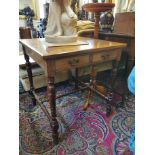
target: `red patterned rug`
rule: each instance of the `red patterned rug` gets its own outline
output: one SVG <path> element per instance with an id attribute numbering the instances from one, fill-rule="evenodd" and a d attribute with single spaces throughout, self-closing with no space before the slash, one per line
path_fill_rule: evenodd
<path id="1" fill-rule="evenodd" d="M 91 106 L 84 112 L 83 107 L 86 93 L 80 93 L 80 92 L 61 98 L 57 99 L 56 103 L 57 107 L 57 118 L 59 125 L 59 144 L 53 147 L 51 137 L 51 131 L 49 123 L 47 118 L 44 114 L 40 107 L 36 106 L 32 112 L 28 112 L 28 110 L 32 105 L 31 100 L 27 93 L 20 94 L 20 136 L 19 134 L 20 142 L 20 155 L 29 155 L 33 154 L 50 155 L 122 155 L 129 148 L 129 144 L 131 129 L 134 128 L 134 97 L 130 98 L 125 104 L 123 108 L 113 109 L 113 113 L 108 118 L 106 115 L 106 111 L 104 103 L 105 101 L 94 95 L 94 97 L 91 102 Z M 58 86 L 57 91 L 57 95 L 70 91 L 74 87 L 71 85 L 65 85 Z M 45 99 L 46 93 L 45 89 L 43 89 L 37 92 L 42 99 L 43 102 Z M 43 103 L 50 112 L 48 102 Z"/>

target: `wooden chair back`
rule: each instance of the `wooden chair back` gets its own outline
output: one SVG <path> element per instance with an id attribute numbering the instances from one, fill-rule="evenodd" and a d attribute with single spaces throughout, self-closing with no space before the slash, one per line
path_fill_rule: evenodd
<path id="1" fill-rule="evenodd" d="M 123 13 L 117 13 L 115 16 L 115 18 L 113 26 L 113 33 L 122 34 L 131 36 L 135 36 L 135 13 L 133 12 L 125 12 Z"/>
<path id="2" fill-rule="evenodd" d="M 30 27 L 20 27 L 19 29 L 20 39 L 31 39 L 32 38 L 31 29 Z"/>

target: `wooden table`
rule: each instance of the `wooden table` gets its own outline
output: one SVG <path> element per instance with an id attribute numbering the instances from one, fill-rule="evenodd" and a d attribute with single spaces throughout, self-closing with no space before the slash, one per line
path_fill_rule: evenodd
<path id="1" fill-rule="evenodd" d="M 105 61 L 109 61 L 113 60 L 115 62 L 113 68 L 113 77 L 116 77 L 118 63 L 120 59 L 122 50 L 126 45 L 127 44 L 114 42 L 90 38 L 78 37 L 79 42 L 80 41 L 86 42 L 89 44 L 85 45 L 69 46 L 50 47 L 46 47 L 45 43 L 43 38 L 37 39 L 21 39 L 20 42 L 23 45 L 24 55 L 26 62 L 27 70 L 30 83 L 30 93 L 32 97 L 33 103 L 35 106 L 36 102 L 35 96 L 36 97 L 37 97 L 34 92 L 31 65 L 29 61 L 29 57 L 31 57 L 37 63 L 42 67 L 45 72 L 45 76 L 47 77 L 47 90 L 48 98 L 51 110 L 51 116 L 44 107 L 42 107 L 48 118 L 49 119 L 52 130 L 52 134 L 53 142 L 54 144 L 58 144 L 58 123 L 56 117 L 56 100 L 54 80 L 55 78 L 56 72 L 61 71 L 77 68 L 89 65 L 94 65 L 97 63 Z"/>

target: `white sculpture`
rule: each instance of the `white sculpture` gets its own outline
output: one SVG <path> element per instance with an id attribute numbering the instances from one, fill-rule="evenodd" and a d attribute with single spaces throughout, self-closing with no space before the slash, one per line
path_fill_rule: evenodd
<path id="1" fill-rule="evenodd" d="M 50 0 L 49 9 L 48 21 L 47 26 L 45 33 L 45 39 L 47 42 L 54 43 L 65 43 L 76 42 L 77 38 L 77 33 L 76 29 L 77 23 L 77 17 L 76 15 L 71 8 L 69 4 L 69 0 Z"/>

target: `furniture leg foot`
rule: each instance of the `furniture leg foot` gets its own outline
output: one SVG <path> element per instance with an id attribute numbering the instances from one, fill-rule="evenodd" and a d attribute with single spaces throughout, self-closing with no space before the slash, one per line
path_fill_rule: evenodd
<path id="1" fill-rule="evenodd" d="M 50 121 L 50 125 L 52 129 L 52 134 L 53 144 L 56 145 L 59 143 L 58 136 L 58 131 L 57 133 L 58 129 L 58 125 L 59 127 L 57 120 L 56 119 L 52 119 L 54 120 Z"/>
<path id="2" fill-rule="evenodd" d="M 36 100 L 31 90 L 30 89 L 29 93 L 31 97 L 33 105 L 34 106 L 36 106 Z"/>
<path id="3" fill-rule="evenodd" d="M 107 117 L 110 116 L 110 115 L 112 111 L 112 109 L 110 105 L 109 104 L 106 108 L 106 115 Z"/>
<path id="4" fill-rule="evenodd" d="M 85 103 L 83 109 L 85 112 L 89 106 L 89 98 Z"/>
<path id="5" fill-rule="evenodd" d="M 121 102 L 117 102 L 115 106 L 116 109 L 121 108 L 125 107 L 124 106 L 124 102 L 122 100 Z"/>
<path id="6" fill-rule="evenodd" d="M 77 79 L 78 79 L 78 68 L 76 68 L 75 71 L 75 89 L 78 89 L 79 85 L 79 83 Z"/>

